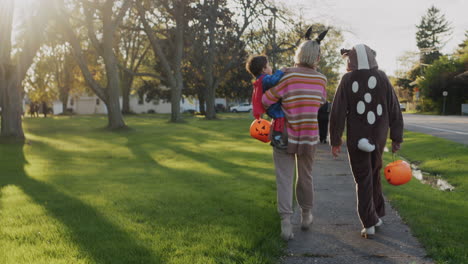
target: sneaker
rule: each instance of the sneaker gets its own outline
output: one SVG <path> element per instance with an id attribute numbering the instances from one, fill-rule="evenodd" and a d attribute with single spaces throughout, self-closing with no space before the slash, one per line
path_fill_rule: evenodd
<path id="1" fill-rule="evenodd" d="M 382 226 L 383 222 L 379 217 L 377 224 L 376 222 L 375 227 L 378 227 Z"/>
<path id="2" fill-rule="evenodd" d="M 367 239 L 368 239 L 370 235 L 374 235 L 375 233 L 375 227 L 373 226 L 371 227 L 362 229 L 361 232 L 361 236 Z"/>
<path id="3" fill-rule="evenodd" d="M 287 149 L 287 143 L 284 142 L 282 136 L 283 135 L 279 132 L 275 131 L 274 130 L 273 135 L 271 142 L 271 145 L 279 149 Z"/>
<path id="4" fill-rule="evenodd" d="M 283 149 L 287 149 L 287 142 L 284 142 L 282 138 L 280 138 L 278 146 L 278 148 Z"/>
<path id="5" fill-rule="evenodd" d="M 290 219 L 285 219 L 281 221 L 281 238 L 287 241 L 294 238 L 293 229 Z"/>
<path id="6" fill-rule="evenodd" d="M 311 212 L 309 211 L 305 212 L 304 211 L 301 215 L 301 229 L 304 230 L 308 230 L 313 220 L 313 216 Z"/>

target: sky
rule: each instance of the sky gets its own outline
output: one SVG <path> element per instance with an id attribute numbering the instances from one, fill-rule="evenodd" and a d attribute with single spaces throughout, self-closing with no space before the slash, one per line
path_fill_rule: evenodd
<path id="1" fill-rule="evenodd" d="M 440 9 L 453 28 L 453 34 L 448 39 L 441 53 L 448 54 L 453 53 L 464 38 L 464 34 L 468 27 L 468 0 L 340 0 L 273 0 L 278 3 L 290 7 L 299 7 L 303 16 L 313 22 L 319 22 L 342 29 L 344 33 L 344 39 L 343 48 L 349 48 L 356 44 L 362 43 L 366 44 L 376 51 L 379 68 L 383 70 L 389 75 L 394 75 L 396 70 L 405 67 L 397 61 L 405 52 L 417 52 L 416 39 L 416 25 L 420 23 L 421 18 L 432 5 Z"/>
<path id="2" fill-rule="evenodd" d="M 379 68 L 385 71 L 389 75 L 394 75 L 396 70 L 404 68 L 404 64 L 398 62 L 398 58 L 408 52 L 412 52 L 417 59 L 416 32 L 416 25 L 420 23 L 421 18 L 432 5 L 436 6 L 451 24 L 453 28 L 452 36 L 448 38 L 442 53 L 447 54 L 453 53 L 458 46 L 464 39 L 464 34 L 468 27 L 468 0 L 270 0 L 291 9 L 300 10 L 296 12 L 312 23 L 318 22 L 341 29 L 344 36 L 343 48 L 349 48 L 360 43 L 366 44 L 376 51 Z M 17 7 L 21 8 L 39 0 L 15 0 Z"/>

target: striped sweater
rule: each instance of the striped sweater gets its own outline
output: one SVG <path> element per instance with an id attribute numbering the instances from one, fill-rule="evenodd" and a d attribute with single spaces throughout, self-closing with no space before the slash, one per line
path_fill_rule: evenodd
<path id="1" fill-rule="evenodd" d="M 290 153 L 304 154 L 310 152 L 313 146 L 318 143 L 319 137 L 317 115 L 320 107 L 326 100 L 326 77 L 313 69 L 302 67 L 287 68 L 285 74 L 277 85 L 265 92 L 262 98 L 262 103 L 266 108 L 282 99 L 282 108 L 285 113 L 287 126 L 288 145 L 287 152 Z"/>

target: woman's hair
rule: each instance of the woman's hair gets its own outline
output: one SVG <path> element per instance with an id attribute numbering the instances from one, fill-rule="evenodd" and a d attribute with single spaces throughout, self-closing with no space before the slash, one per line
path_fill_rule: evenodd
<path id="1" fill-rule="evenodd" d="M 256 77 L 262 73 L 268 62 L 268 60 L 267 56 L 263 55 L 259 55 L 257 56 L 251 56 L 247 61 L 246 66 L 246 70 L 250 73 L 255 77 Z"/>
<path id="2" fill-rule="evenodd" d="M 300 64 L 305 65 L 309 67 L 314 68 L 317 66 L 319 60 L 320 52 L 320 47 L 319 43 L 315 40 L 309 40 L 302 42 L 298 48 L 297 48 L 294 59 L 295 64 Z"/>

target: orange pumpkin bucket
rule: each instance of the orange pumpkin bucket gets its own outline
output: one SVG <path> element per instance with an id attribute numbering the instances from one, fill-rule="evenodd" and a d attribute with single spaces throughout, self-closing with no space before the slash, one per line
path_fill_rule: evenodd
<path id="1" fill-rule="evenodd" d="M 410 181 L 412 176 L 412 173 L 410 165 L 406 162 L 402 160 L 398 160 L 393 162 L 392 162 L 387 165 L 384 170 L 385 177 L 390 184 L 395 185 L 401 185 L 406 183 Z"/>
<path id="2" fill-rule="evenodd" d="M 250 127 L 250 135 L 254 138 L 266 143 L 270 142 L 269 135 L 271 124 L 270 122 L 264 119 L 260 118 L 253 121 Z"/>

